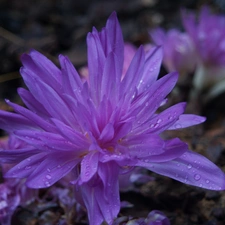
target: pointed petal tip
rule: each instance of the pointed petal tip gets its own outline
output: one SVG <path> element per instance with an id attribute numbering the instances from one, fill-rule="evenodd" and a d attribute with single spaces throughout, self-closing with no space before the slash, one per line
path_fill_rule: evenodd
<path id="1" fill-rule="evenodd" d="M 113 19 L 117 18 L 117 14 L 116 11 L 113 11 L 109 17 L 110 18 L 115 18 Z"/>

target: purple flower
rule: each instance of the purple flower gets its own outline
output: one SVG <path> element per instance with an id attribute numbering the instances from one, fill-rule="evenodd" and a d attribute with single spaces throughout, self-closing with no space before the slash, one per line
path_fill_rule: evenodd
<path id="1" fill-rule="evenodd" d="M 212 92 L 221 93 L 221 85 L 224 91 L 225 63 L 225 16 L 219 15 L 211 14 L 210 10 L 207 6 L 203 6 L 201 10 L 197 19 L 194 13 L 185 11 L 182 12 L 183 24 L 194 45 L 196 52 L 197 56 L 197 68 L 195 73 L 193 82 L 195 89 L 201 91 L 204 89 L 209 88 L 214 84 L 221 82 L 222 79 L 224 82 L 217 87 Z M 209 95 L 215 95 L 213 93 Z"/>
<path id="2" fill-rule="evenodd" d="M 11 218 L 16 208 L 20 205 L 24 205 L 28 204 L 34 200 L 37 196 L 37 190 L 32 189 L 28 188 L 24 185 L 24 180 L 11 178 L 5 179 L 3 183 L 0 184 L 0 224 L 5 225 L 10 225 L 11 223 Z M 6 151 L 9 149 L 20 149 L 25 143 L 19 139 L 18 140 L 15 136 L 11 135 L 9 138 L 5 138 L 0 141 L 0 147 L 1 151 Z M 1 170 L 4 175 L 8 169 L 9 170 L 12 166 L 8 164 L 3 164 L 5 165 L 1 165 Z"/>
<path id="3" fill-rule="evenodd" d="M 196 58 L 197 58 L 194 47 L 192 41 L 189 36 L 185 33 L 181 33 L 181 32 L 175 29 L 172 29 L 167 32 L 163 29 L 161 28 L 157 28 L 155 29 L 150 31 L 150 35 L 156 45 L 161 45 L 163 48 L 163 63 L 168 71 L 170 72 L 174 71 L 178 71 L 180 75 L 181 75 L 193 72 L 195 68 L 196 64 Z"/>
<path id="4" fill-rule="evenodd" d="M 195 14 L 190 12 L 183 11 L 183 24 L 188 34 L 192 40 L 199 56 L 200 61 L 207 65 L 225 65 L 225 16 L 219 15 L 214 15 L 210 13 L 210 9 L 205 5 L 201 10 L 197 21 Z"/>
<path id="5" fill-rule="evenodd" d="M 160 113 L 155 112 L 165 101 L 166 97 L 174 87 L 178 77 L 177 73 L 171 73 L 158 80 L 157 79 L 162 58 L 162 52 L 160 48 L 155 48 L 145 54 L 142 46 L 138 49 L 123 79 L 122 78 L 124 46 L 121 30 L 115 13 L 113 13 L 108 20 L 105 28 L 99 33 L 95 28 L 87 35 L 89 83 L 83 82 L 67 57 L 59 56 L 61 69 L 57 68 L 54 64 L 42 55 L 34 50 L 22 56 L 22 63 L 21 74 L 29 90 L 21 88 L 17 91 L 27 107 L 22 107 L 7 100 L 8 104 L 14 109 L 16 113 L 0 111 L 0 127 L 25 142 L 25 146 L 18 150 L 0 151 L 0 158 L 3 163 L 18 163 L 6 173 L 6 177 L 21 178 L 27 178 L 26 183 L 30 188 L 45 188 L 50 186 L 70 172 L 75 176 L 71 182 L 75 188 L 76 200 L 85 205 L 87 209 L 90 224 L 98 225 L 105 221 L 110 225 L 120 210 L 119 187 L 118 175 L 138 166 L 143 167 L 160 174 L 171 177 L 184 183 L 215 190 L 225 189 L 225 177 L 222 171 L 210 161 L 202 156 L 189 150 L 187 145 L 177 138 L 170 140 L 163 140 L 160 135 L 165 130 L 179 129 L 198 124 L 203 122 L 205 118 L 199 116 L 183 114 L 185 107 L 185 103 L 176 104 Z"/>
<path id="6" fill-rule="evenodd" d="M 10 185 L 7 184 L 9 183 L 4 183 L 0 184 L 0 224 L 5 225 L 10 225 L 11 223 L 11 218 L 15 210 L 19 204 L 20 202 L 20 196 L 14 191 L 13 190 Z"/>

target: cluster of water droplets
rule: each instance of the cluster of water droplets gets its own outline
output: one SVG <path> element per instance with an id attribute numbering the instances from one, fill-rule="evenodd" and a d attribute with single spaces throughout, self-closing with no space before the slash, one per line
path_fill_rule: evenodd
<path id="1" fill-rule="evenodd" d="M 159 127 L 160 124 L 163 120 L 159 118 L 156 122 L 156 123 L 151 124 L 150 127 L 150 128 L 154 129 L 152 128 L 155 128 Z"/>
<path id="2" fill-rule="evenodd" d="M 184 184 L 185 183 L 189 183 L 190 181 L 190 185 L 192 182 L 190 180 L 194 178 L 195 182 L 196 180 L 196 184 L 198 183 L 197 187 L 198 186 L 202 188 L 205 188 L 213 190 L 218 190 L 218 189 L 212 182 L 210 185 L 210 180 L 207 180 L 209 179 L 203 177 L 198 173 L 198 169 L 201 167 L 200 162 L 195 160 L 193 163 L 194 164 L 190 163 L 188 165 L 184 165 L 180 163 L 177 163 L 177 166 L 180 167 L 182 172 L 186 172 L 184 171 L 187 169 L 188 174 L 183 177 L 182 176 Z M 181 178 L 176 172 L 175 176 L 177 179 Z M 194 175 L 190 175 L 189 171 L 192 171 L 190 172 Z M 186 157 L 185 154 L 182 156 Z M 185 168 L 186 166 L 186 169 Z M 194 177 L 191 177 L 192 176 Z"/>

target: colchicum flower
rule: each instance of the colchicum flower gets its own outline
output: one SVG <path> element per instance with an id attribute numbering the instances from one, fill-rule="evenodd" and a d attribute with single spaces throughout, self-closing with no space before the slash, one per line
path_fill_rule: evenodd
<path id="1" fill-rule="evenodd" d="M 196 64 L 196 58 L 197 58 L 194 47 L 192 41 L 189 36 L 185 33 L 183 33 L 175 29 L 172 29 L 166 32 L 164 29 L 160 28 L 156 28 L 150 31 L 150 35 L 153 41 L 156 45 L 161 45 L 163 48 L 163 63 L 169 72 L 178 71 L 180 75 L 184 75 L 193 72 L 195 68 Z"/>
<path id="2" fill-rule="evenodd" d="M 183 19 L 183 24 L 187 33 L 190 37 L 194 45 L 194 47 L 198 56 L 198 65 L 194 80 L 194 84 L 195 88 L 201 90 L 209 87 L 219 81 L 224 80 L 225 76 L 225 16 L 221 15 L 212 14 L 207 6 L 203 6 L 201 10 L 197 19 L 195 14 L 191 12 L 183 11 L 182 15 Z"/>
<path id="3" fill-rule="evenodd" d="M 117 216 L 120 209 L 119 186 L 119 175 L 129 171 L 135 167 L 142 167 L 185 183 L 213 190 L 225 190 L 225 175 L 218 167 L 204 157 L 189 150 L 187 144 L 176 138 L 169 140 L 164 140 L 159 136 L 163 131 L 183 128 L 201 123 L 206 119 L 202 117 L 184 114 L 185 103 L 179 103 L 157 114 L 157 109 L 166 102 L 166 97 L 173 88 L 178 78 L 177 73 L 171 73 L 157 80 L 162 58 L 162 49 L 154 48 L 145 53 L 142 46 L 138 49 L 123 79 L 121 79 L 123 66 L 124 45 L 121 31 L 115 12 L 109 18 L 105 27 L 99 33 L 95 28 L 87 35 L 88 53 L 88 63 L 89 83 L 83 82 L 67 57 L 60 55 L 59 58 L 61 69 L 57 68 L 54 64 L 41 54 L 33 50 L 28 54 L 22 55 L 22 63 L 21 74 L 29 90 L 21 88 L 17 91 L 27 108 L 22 107 L 7 100 L 8 104 L 14 109 L 16 113 L 0 111 L 0 127 L 28 144 L 24 148 L 5 151 L 0 151 L 0 158 L 3 163 L 18 163 L 6 173 L 6 177 L 19 178 L 27 178 L 26 183 L 29 188 L 45 188 L 52 185 L 70 172 L 74 174 L 74 178 L 71 182 L 75 188 L 76 199 L 87 208 L 90 225 L 98 225 L 105 221 L 110 225 Z"/>

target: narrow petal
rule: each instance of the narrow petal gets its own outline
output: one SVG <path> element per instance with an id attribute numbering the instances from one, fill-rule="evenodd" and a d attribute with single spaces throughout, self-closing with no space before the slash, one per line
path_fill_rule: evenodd
<path id="1" fill-rule="evenodd" d="M 29 89 L 30 89 L 30 85 L 32 80 L 34 77 L 39 78 L 49 85 L 56 90 L 60 90 L 61 72 L 50 60 L 40 53 L 34 50 L 30 50 L 30 54 L 24 54 L 21 56 L 21 60 L 23 64 L 23 68 L 26 68 L 26 70 L 31 72 L 32 70 L 32 73 L 21 73 L 26 84 Z"/>
<path id="2" fill-rule="evenodd" d="M 139 135 L 131 136 L 124 139 L 123 139 L 121 144 L 122 144 L 128 147 L 129 149 L 129 155 L 140 159 L 145 159 L 146 157 L 150 157 L 153 155 L 159 155 L 163 153 L 164 151 L 165 142 L 157 135 L 141 134 Z"/>
<path id="3" fill-rule="evenodd" d="M 191 151 L 188 151 L 176 159 L 167 162 L 159 163 L 152 163 L 143 167 L 147 168 L 152 171 L 162 175 L 167 176 L 184 183 L 196 186 L 203 188 L 214 190 L 225 190 L 225 176 L 223 172 L 213 163 L 203 156 Z"/>
<path id="4" fill-rule="evenodd" d="M 67 154 L 57 154 L 53 153 L 48 155 L 29 176 L 26 182 L 27 186 L 31 188 L 46 188 L 52 185 L 63 177 L 71 171 L 80 161 L 80 159 L 78 159 L 71 153 L 67 152 Z"/>
<path id="5" fill-rule="evenodd" d="M 10 178 L 25 178 L 29 176 L 43 160 L 46 156 L 46 153 L 42 153 L 36 154 L 35 153 L 34 151 L 32 156 L 30 156 L 19 163 L 17 165 L 13 167 L 6 173 L 5 177 Z"/>
<path id="6" fill-rule="evenodd" d="M 119 169 L 118 165 L 114 162 L 110 162 L 103 164 L 102 162 L 99 166 L 99 168 L 98 173 L 103 183 L 103 187 L 102 189 L 98 189 L 98 193 L 96 193 L 96 198 L 99 202 L 99 207 L 105 219 L 108 224 L 111 224 L 114 218 L 116 218 L 119 212 L 120 208 L 119 186 L 118 175 L 119 177 Z"/>
<path id="7" fill-rule="evenodd" d="M 139 160 L 139 161 L 136 166 L 138 165 L 143 167 L 145 165 L 147 166 L 149 163 L 149 169 L 152 165 L 151 166 L 151 162 L 156 163 L 156 162 L 160 163 L 163 162 L 170 161 L 179 157 L 187 151 L 188 151 L 188 145 L 177 138 L 176 138 L 166 142 L 166 146 L 162 149 L 165 150 L 160 154 L 149 155 L 149 156 Z"/>
<path id="8" fill-rule="evenodd" d="M 104 128 L 102 132 L 101 133 L 100 137 L 99 138 L 100 141 L 105 142 L 112 140 L 113 137 L 115 132 L 114 129 L 114 128 L 113 124 L 109 123 L 104 127 Z"/>
<path id="9" fill-rule="evenodd" d="M 89 224 L 93 225 L 97 225 L 102 224 L 102 223 L 104 220 L 104 218 L 98 204 L 98 199 L 95 198 L 96 192 L 99 193 L 98 189 L 100 188 L 102 192 L 102 183 L 96 186 L 92 187 L 94 186 L 89 185 L 89 183 L 84 183 L 83 185 L 79 187 L 78 185 L 77 189 L 78 187 L 78 192 L 75 194 L 77 195 L 81 194 L 82 195 L 82 199 L 84 203 L 87 210 L 88 217 L 89 221 Z M 101 187 L 98 186 L 100 186 L 101 184 Z"/>
<path id="10" fill-rule="evenodd" d="M 180 115 L 178 120 L 170 127 L 169 126 L 168 130 L 172 130 L 184 128 L 189 127 L 195 125 L 197 125 L 204 122 L 207 119 L 204 117 L 191 114 L 183 114 L 185 115 Z"/>
<path id="11" fill-rule="evenodd" d="M 118 93 L 121 76 L 120 70 L 119 72 L 118 69 L 118 59 L 115 54 L 114 52 L 111 52 L 107 58 L 105 62 L 102 79 L 101 82 L 101 87 L 100 92 L 101 90 L 101 99 L 102 101 L 104 96 L 105 97 L 108 99 L 111 99 L 111 101 L 116 103 L 118 100 L 119 93 Z M 113 95 L 113 99 L 112 97 Z"/>
<path id="12" fill-rule="evenodd" d="M 11 102 L 8 100 L 6 100 L 6 103 L 11 106 L 14 110 L 15 112 L 19 113 L 34 123 L 38 126 L 46 131 L 54 131 L 56 130 L 54 126 L 50 123 L 45 120 L 41 117 L 39 116 L 35 113 L 30 110 L 27 109 L 21 106 Z"/>
<path id="13" fill-rule="evenodd" d="M 163 56 L 163 52 L 161 47 L 155 47 L 151 49 L 150 49 L 148 53 L 146 54 L 146 58 L 144 66 L 144 70 L 141 78 L 137 87 L 139 92 L 140 93 L 150 88 L 150 87 L 157 79 L 161 65 Z"/>
<path id="14" fill-rule="evenodd" d="M 135 91 L 136 85 L 137 84 L 140 82 L 143 71 L 145 60 L 145 56 L 144 52 L 143 47 L 140 47 L 137 51 L 134 57 L 131 62 L 131 63 L 123 80 L 122 81 L 120 90 L 122 95 L 125 94 L 129 97 L 128 98 L 132 100 L 132 97 Z"/>
<path id="15" fill-rule="evenodd" d="M 53 118 L 52 120 L 58 129 L 60 133 L 65 139 L 70 139 L 68 140 L 77 146 L 83 148 L 87 147 L 85 148 L 87 149 L 89 145 L 88 141 L 83 134 L 79 132 L 75 129 L 73 129 L 69 126 L 68 126 L 59 120 Z"/>
<path id="16" fill-rule="evenodd" d="M 94 176 L 98 169 L 98 152 L 93 151 L 84 156 L 81 162 L 81 170 L 80 174 L 81 182 L 87 182 Z"/>
<path id="17" fill-rule="evenodd" d="M 20 162 L 25 159 L 31 157 L 32 155 L 40 153 L 40 150 L 35 149 L 31 146 L 32 147 L 25 147 L 21 149 L 15 149 L 17 150 L 12 149 L 8 150 L 1 150 L 0 153 L 0 162 L 3 163 L 12 164 Z"/>
<path id="18" fill-rule="evenodd" d="M 37 129 L 37 126 L 32 122 L 23 116 L 18 114 L 1 110 L 0 111 L 0 128 L 3 129 L 9 133 L 11 133 L 15 130 L 26 129 Z"/>
<path id="19" fill-rule="evenodd" d="M 49 114 L 40 102 L 35 99 L 31 93 L 27 90 L 23 88 L 18 88 L 18 93 L 23 101 L 27 108 L 31 110 L 33 112 L 46 118 L 47 116 L 48 118 Z"/>
<path id="20" fill-rule="evenodd" d="M 61 55 L 60 54 L 59 59 L 62 70 L 62 80 L 64 91 L 72 96 L 76 96 L 75 97 L 78 101 L 82 101 L 81 91 L 83 87 L 81 79 L 78 73 L 68 58 Z"/>
<path id="21" fill-rule="evenodd" d="M 175 105 L 174 105 L 169 108 L 165 110 L 161 113 L 157 115 L 148 121 L 143 121 L 144 124 L 139 125 L 139 126 L 136 130 L 136 132 L 143 132 L 147 131 L 149 133 L 154 133 L 158 134 L 168 129 L 172 124 L 176 123 L 176 122 L 184 111 L 186 106 L 186 103 L 179 103 Z"/>
<path id="22" fill-rule="evenodd" d="M 22 130 L 18 130 L 20 131 L 15 131 L 14 134 L 22 140 L 31 145 L 34 146 L 39 149 L 46 150 L 53 150 L 68 151 L 72 151 L 77 149 L 77 147 L 75 145 L 68 141 L 60 135 L 58 134 L 47 132 L 42 131 Z"/>

